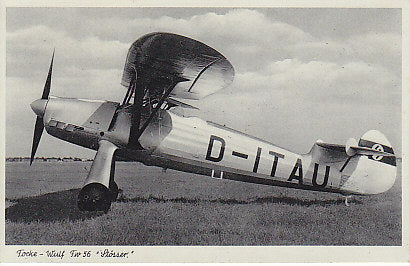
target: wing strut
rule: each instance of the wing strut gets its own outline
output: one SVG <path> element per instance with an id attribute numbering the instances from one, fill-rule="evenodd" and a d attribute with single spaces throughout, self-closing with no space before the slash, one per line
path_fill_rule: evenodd
<path id="1" fill-rule="evenodd" d="M 159 110 L 164 102 L 168 97 L 171 92 L 177 83 L 181 81 L 180 80 L 176 80 L 174 78 L 170 85 L 164 93 L 154 109 L 152 111 L 150 114 L 149 118 L 147 119 L 139 130 L 137 135 L 135 136 L 137 140 L 140 137 Z"/>
<path id="2" fill-rule="evenodd" d="M 130 100 L 134 92 L 136 86 L 135 85 L 135 77 L 133 77 L 131 81 L 126 94 L 123 101 L 122 106 L 124 106 L 129 103 Z"/>
<path id="3" fill-rule="evenodd" d="M 130 99 L 134 93 L 134 102 L 132 106 L 131 124 L 129 140 L 129 145 L 132 147 L 142 148 L 138 141 L 140 135 L 140 124 L 142 107 L 144 94 L 145 94 L 145 89 L 146 87 L 142 79 L 139 78 L 138 77 L 134 83 L 134 86 L 133 93 L 132 92 L 129 97 Z"/>
<path id="4" fill-rule="evenodd" d="M 221 60 L 223 58 L 217 58 L 217 59 L 213 61 L 203 68 L 196 77 L 188 90 L 188 92 L 190 92 L 202 74 L 211 66 L 215 63 Z"/>

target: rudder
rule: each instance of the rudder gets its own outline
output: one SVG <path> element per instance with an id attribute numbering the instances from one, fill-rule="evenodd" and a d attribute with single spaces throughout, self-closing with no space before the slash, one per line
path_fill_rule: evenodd
<path id="1" fill-rule="evenodd" d="M 394 152 L 389 141 L 387 139 L 382 133 L 376 130 L 370 130 L 363 135 L 359 141 L 358 146 L 363 147 L 365 147 L 380 151 L 386 152 L 392 154 L 394 154 Z M 381 156 L 368 156 L 368 159 L 378 161 L 389 165 L 396 166 L 396 157 L 394 156 L 389 157 Z"/>
<path id="2" fill-rule="evenodd" d="M 360 155 L 351 160 L 357 163 L 355 168 L 349 177 L 347 182 L 344 184 L 342 189 L 361 194 L 376 194 L 385 192 L 393 186 L 396 178 L 396 157 L 394 156 Z M 364 134 L 358 142 L 358 146 L 384 152 L 391 154 L 395 154 L 390 143 L 382 133 L 376 130 L 370 130 Z"/>

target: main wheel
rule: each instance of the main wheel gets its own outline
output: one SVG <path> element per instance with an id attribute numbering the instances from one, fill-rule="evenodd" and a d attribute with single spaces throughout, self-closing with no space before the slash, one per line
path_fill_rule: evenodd
<path id="1" fill-rule="evenodd" d="M 103 185 L 99 183 L 91 183 L 82 188 L 79 193 L 78 198 L 78 208 L 82 211 L 102 211 L 107 212 L 110 208 L 112 195 L 109 189 Z"/>

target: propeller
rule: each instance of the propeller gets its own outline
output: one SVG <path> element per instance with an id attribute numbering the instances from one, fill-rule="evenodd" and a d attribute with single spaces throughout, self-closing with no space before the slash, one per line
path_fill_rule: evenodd
<path id="1" fill-rule="evenodd" d="M 37 149 L 44 129 L 43 121 L 43 117 L 46 103 L 48 99 L 50 91 L 51 83 L 52 70 L 55 50 L 54 49 L 49 69 L 48 74 L 43 91 L 41 99 L 39 99 L 31 103 L 31 107 L 36 114 L 37 116 L 34 129 L 33 140 L 30 161 L 30 165 L 32 164 Z"/>

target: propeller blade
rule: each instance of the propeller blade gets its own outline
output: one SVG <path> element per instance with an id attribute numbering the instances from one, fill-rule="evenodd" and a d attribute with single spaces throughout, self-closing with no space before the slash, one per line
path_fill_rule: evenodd
<path id="1" fill-rule="evenodd" d="M 51 81 L 52 71 L 54 55 L 55 49 L 53 52 L 52 59 L 50 65 L 48 74 L 46 82 L 44 87 L 43 92 L 41 99 L 48 99 L 49 93 L 50 93 Z"/>
<path id="2" fill-rule="evenodd" d="M 36 122 L 35 125 L 33 139 L 31 155 L 30 161 L 30 165 L 31 165 L 34 159 L 35 154 L 39 144 L 44 127 L 42 117 L 37 116 Z"/>
<path id="3" fill-rule="evenodd" d="M 43 122 L 43 118 L 37 115 L 34 131 L 32 146 L 30 161 L 30 165 L 31 165 L 34 159 L 35 154 L 37 150 L 44 128 Z M 41 99 L 48 99 L 50 91 L 51 84 L 51 80 L 53 64 L 55 49 L 54 49 L 46 81 Z"/>

